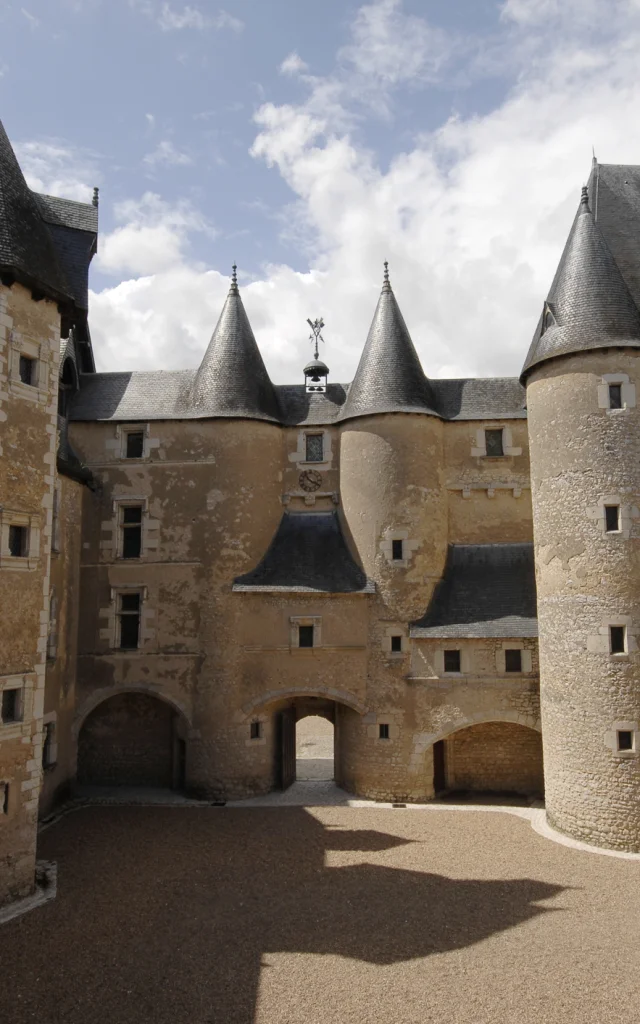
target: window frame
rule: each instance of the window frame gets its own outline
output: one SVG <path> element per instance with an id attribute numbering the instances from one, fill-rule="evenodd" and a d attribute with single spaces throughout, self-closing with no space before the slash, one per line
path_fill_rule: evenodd
<path id="1" fill-rule="evenodd" d="M 402 634 L 390 634 L 390 653 L 395 654 L 402 654 L 402 642 L 403 638 Z"/>
<path id="2" fill-rule="evenodd" d="M 303 649 L 313 649 L 315 646 L 315 628 L 313 623 L 298 623 L 298 648 Z M 310 643 L 302 643 L 303 631 L 310 631 L 310 633 L 304 633 L 310 639 Z"/>
<path id="3" fill-rule="evenodd" d="M 8 555 L 13 559 L 28 559 L 30 551 L 30 531 L 29 524 L 10 522 L 8 529 Z M 16 537 L 15 531 L 20 531 L 20 536 L 24 542 L 20 544 L 20 551 L 16 553 L 13 549 L 12 540 L 12 530 L 14 539 Z"/>
<path id="4" fill-rule="evenodd" d="M 134 502 L 118 501 L 118 558 L 129 561 L 139 559 L 143 556 L 144 550 L 143 542 L 144 538 L 144 524 L 145 506 L 143 502 Z M 127 544 L 136 532 L 138 536 L 138 547 L 137 554 L 125 554 Z M 126 522 L 127 513 L 130 509 L 139 511 L 139 522 Z"/>
<path id="5" fill-rule="evenodd" d="M 635 731 L 631 729 L 616 729 L 616 745 L 615 749 L 616 753 L 632 754 L 636 752 L 636 741 Z M 621 745 L 621 736 L 628 737 L 628 745 Z"/>
<path id="6" fill-rule="evenodd" d="M 623 393 L 623 383 L 614 381 L 607 384 L 608 409 L 616 411 L 621 410 L 625 408 Z M 612 393 L 614 389 L 617 393 L 616 398 L 616 404 L 612 403 Z"/>
<path id="7" fill-rule="evenodd" d="M 604 520 L 605 528 L 604 532 L 608 534 L 621 532 L 621 506 L 618 504 L 609 503 L 604 505 Z M 615 521 L 616 523 L 615 527 L 610 527 L 609 522 L 609 517 L 608 513 L 611 511 L 615 511 L 616 517 Z"/>
<path id="8" fill-rule="evenodd" d="M 395 563 L 402 562 L 405 560 L 404 542 L 404 538 L 391 538 L 391 561 Z"/>
<path id="9" fill-rule="evenodd" d="M 381 740 L 386 741 L 390 740 L 390 727 L 389 723 L 378 723 L 378 739 Z"/>
<path id="10" fill-rule="evenodd" d="M 324 431 L 304 431 L 304 438 L 304 464 L 317 465 L 326 461 L 325 456 L 325 438 Z M 309 458 L 309 441 L 319 439 L 320 447 L 320 458 Z"/>
<path id="11" fill-rule="evenodd" d="M 522 648 L 504 648 L 505 668 L 505 673 L 511 674 L 521 674 L 523 671 L 523 652 Z M 509 667 L 509 656 L 512 656 L 517 655 L 517 667 Z"/>
<path id="12" fill-rule="evenodd" d="M 462 668 L 462 652 L 460 648 L 447 648 L 443 650 L 443 670 L 444 674 L 453 675 L 461 674 Z M 457 655 L 457 668 L 447 668 L 447 655 Z"/>
<path id="13" fill-rule="evenodd" d="M 486 458 L 505 458 L 505 442 L 504 427 L 484 427 L 484 445 Z M 499 445 L 500 451 L 489 451 L 489 435 L 499 439 Z"/>
<path id="14" fill-rule="evenodd" d="M 610 624 L 608 628 L 609 638 L 609 652 L 611 656 L 624 655 L 628 653 L 628 645 L 627 626 L 623 624 Z M 622 647 L 614 649 L 614 634 L 614 630 L 622 632 L 615 634 L 618 637 L 622 639 Z"/>
<path id="15" fill-rule="evenodd" d="M 0 726 L 12 726 L 21 723 L 24 719 L 24 691 L 22 686 L 13 686 L 7 685 L 0 692 Z M 14 716 L 10 718 L 5 718 L 5 694 L 10 693 L 15 694 L 14 701 Z"/>
<path id="16" fill-rule="evenodd" d="M 144 428 L 138 429 L 131 428 L 123 430 L 123 458 L 127 461 L 137 461 L 145 457 L 145 432 Z M 129 450 L 131 439 L 140 437 L 140 454 L 129 454 Z"/>
<path id="17" fill-rule="evenodd" d="M 142 646 L 142 615 L 144 596 L 142 589 L 118 590 L 116 597 L 116 611 L 117 625 L 116 648 L 121 651 L 129 651 L 140 650 Z M 135 645 L 123 645 L 123 638 L 122 633 L 123 619 L 130 620 L 137 617 L 137 641 Z M 138 597 L 138 605 L 137 609 L 129 609 L 123 608 L 123 600 L 129 597 Z"/>

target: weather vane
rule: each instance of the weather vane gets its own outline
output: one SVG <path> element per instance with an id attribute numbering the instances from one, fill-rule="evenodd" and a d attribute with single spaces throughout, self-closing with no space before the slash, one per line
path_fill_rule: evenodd
<path id="1" fill-rule="evenodd" d="M 324 343 L 324 339 L 321 334 L 321 332 L 324 326 L 324 322 L 322 318 L 319 318 L 314 321 L 308 318 L 307 321 L 311 329 L 312 333 L 309 337 L 309 339 L 314 345 L 314 357 L 317 361 L 319 357 L 318 342 L 321 341 Z"/>

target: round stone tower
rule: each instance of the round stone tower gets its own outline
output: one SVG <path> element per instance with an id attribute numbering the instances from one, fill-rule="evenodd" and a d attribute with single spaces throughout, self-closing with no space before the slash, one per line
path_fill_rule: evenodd
<path id="1" fill-rule="evenodd" d="M 547 815 L 551 825 L 581 840 L 603 847 L 640 851 L 640 607 L 640 519 L 640 433 L 635 391 L 640 380 L 640 314 L 610 247 L 590 209 L 586 188 L 524 367 L 522 379 L 527 389 L 540 647 L 540 683 Z"/>
<path id="2" fill-rule="evenodd" d="M 442 426 L 429 382 L 425 376 L 393 292 L 386 267 L 382 291 L 359 365 L 341 415 L 340 460 L 342 509 L 346 527 L 367 575 L 375 580 L 387 609 L 405 623 L 423 614 L 437 580 L 441 577 L 446 557 L 447 539 L 447 506 L 443 475 Z"/>

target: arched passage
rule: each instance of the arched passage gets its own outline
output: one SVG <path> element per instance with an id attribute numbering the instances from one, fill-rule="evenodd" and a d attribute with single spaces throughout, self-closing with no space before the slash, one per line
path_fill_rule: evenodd
<path id="1" fill-rule="evenodd" d="M 77 778 L 80 785 L 117 786 L 145 786 L 182 788 L 184 784 L 186 746 L 182 721 L 170 704 L 151 694 L 139 692 L 123 692 L 109 697 L 92 710 L 84 721 L 79 733 Z"/>
<path id="2" fill-rule="evenodd" d="M 317 714 L 309 714 L 297 719 L 296 726 L 296 781 L 331 781 L 334 777 L 334 726 L 332 721 L 325 716 Z"/>
<path id="3" fill-rule="evenodd" d="M 541 734 L 535 730 L 517 723 L 502 721 L 487 721 L 460 729 L 434 745 L 434 792 L 453 791 L 510 793 L 541 797 L 544 789 L 542 747 Z"/>

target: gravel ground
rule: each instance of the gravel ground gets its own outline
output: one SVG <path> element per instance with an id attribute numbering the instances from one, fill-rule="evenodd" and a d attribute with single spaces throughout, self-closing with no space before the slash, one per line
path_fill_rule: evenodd
<path id="1" fill-rule="evenodd" d="M 637 1020 L 640 971 L 640 864 L 563 848 L 535 834 L 527 821 L 500 812 L 418 811 L 343 807 L 220 808 L 86 807 L 64 817 L 41 836 L 39 856 L 58 861 L 58 899 L 0 928 L 0 1020 L 5 1024 L 365 1024 L 529 1024 L 615 1024 Z"/>

